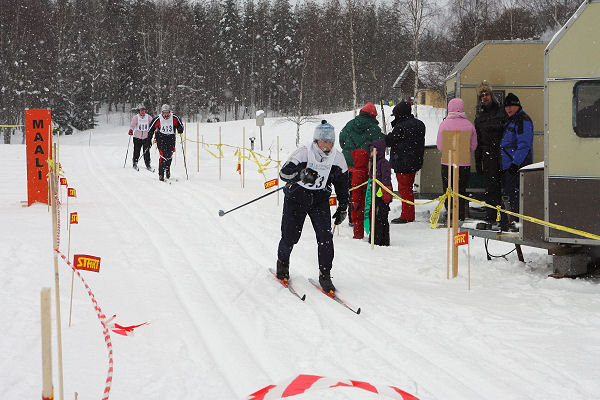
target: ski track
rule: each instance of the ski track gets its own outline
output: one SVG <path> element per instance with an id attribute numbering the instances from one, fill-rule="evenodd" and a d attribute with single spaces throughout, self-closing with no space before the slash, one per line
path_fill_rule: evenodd
<path id="1" fill-rule="evenodd" d="M 111 174 L 102 174 L 108 177 L 110 181 L 122 189 L 117 193 L 113 186 L 105 183 L 103 179 L 99 178 L 99 170 L 107 170 L 99 160 L 94 152 L 87 152 L 88 166 L 92 174 L 101 185 L 106 189 L 104 193 L 111 193 L 123 206 L 138 223 L 155 248 L 166 248 L 173 257 L 167 256 L 161 251 L 157 252 L 161 260 L 161 265 L 169 265 L 165 270 L 174 289 L 173 292 L 176 297 L 202 337 L 205 343 L 220 343 L 216 346 L 207 346 L 207 353 L 211 355 L 214 363 L 219 366 L 218 370 L 229 384 L 229 388 L 233 393 L 237 392 L 232 388 L 239 387 L 234 374 L 224 374 L 223 372 L 233 367 L 257 369 L 254 360 L 244 357 L 252 352 L 251 348 L 246 345 L 246 349 L 240 348 L 239 344 L 244 342 L 242 337 L 218 302 L 209 288 L 202 280 L 200 276 L 196 271 L 185 247 L 181 247 L 178 242 L 174 241 L 171 234 L 161 236 L 161 243 L 157 243 L 152 235 L 148 234 L 147 229 L 141 221 L 148 221 L 148 219 L 140 218 L 139 211 L 132 208 L 129 203 L 123 200 L 123 195 L 127 195 L 131 199 L 136 197 L 129 192 L 129 187 L 123 184 Z M 180 263 L 171 261 L 179 259 L 178 254 L 183 255 L 188 269 L 194 273 L 200 286 L 194 291 L 196 296 L 190 293 L 190 284 L 185 285 L 181 283 L 183 276 L 189 277 L 188 271 L 182 271 L 184 266 Z M 209 301 L 213 307 L 205 307 L 217 310 L 226 318 L 209 319 L 200 317 L 203 313 L 193 309 L 199 305 L 205 304 Z M 149 214 L 158 230 L 168 228 L 151 214 Z M 211 326 L 216 323 L 229 325 L 232 329 L 219 329 Z M 217 353 L 217 349 L 229 348 L 227 354 Z M 170 269 L 175 265 L 180 266 L 175 273 Z M 94 159 L 96 165 L 91 165 L 90 154 Z M 204 300 L 197 294 L 207 294 L 206 299 Z M 261 365 L 259 369 L 265 372 Z M 183 298 L 188 298 L 196 300 L 187 300 Z"/>

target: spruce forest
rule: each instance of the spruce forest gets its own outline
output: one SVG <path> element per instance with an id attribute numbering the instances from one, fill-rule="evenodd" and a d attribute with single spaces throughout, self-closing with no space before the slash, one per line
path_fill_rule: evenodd
<path id="1" fill-rule="evenodd" d="M 171 104 L 176 113 L 184 118 L 205 120 L 217 114 L 221 120 L 252 118 L 256 110 L 263 109 L 270 115 L 308 115 L 352 109 L 355 97 L 358 104 L 396 97 L 391 85 L 409 60 L 458 62 L 471 47 L 484 40 L 521 39 L 542 39 L 563 24 L 581 2 L 570 0 L 493 1 L 470 0 L 450 0 L 443 2 L 428 0 L 34 0 L 4 0 L 0 18 L 0 124 L 22 124 L 24 108 L 52 108 L 54 122 L 63 133 L 92 128 L 101 105 L 108 106 L 108 110 L 126 111 L 143 102 L 153 114 L 162 102 Z"/>

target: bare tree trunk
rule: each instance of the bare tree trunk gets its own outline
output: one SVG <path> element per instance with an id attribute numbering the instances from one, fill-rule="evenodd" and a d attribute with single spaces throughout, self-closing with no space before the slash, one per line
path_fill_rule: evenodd
<path id="1" fill-rule="evenodd" d="M 350 20 L 350 35 L 351 57 L 352 80 L 353 98 L 353 110 L 354 116 L 356 116 L 357 102 L 357 89 L 356 72 L 355 63 L 354 40 L 353 24 L 354 4 L 354 0 L 347 0 L 348 9 Z"/>

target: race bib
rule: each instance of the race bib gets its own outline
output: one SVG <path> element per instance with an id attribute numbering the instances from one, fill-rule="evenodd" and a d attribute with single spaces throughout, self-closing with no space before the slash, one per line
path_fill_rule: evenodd
<path id="1" fill-rule="evenodd" d="M 160 119 L 160 132 L 164 134 L 174 134 L 173 119 L 172 114 L 171 114 L 168 119 L 164 119 L 161 114 L 159 117 Z"/>
<path id="2" fill-rule="evenodd" d="M 143 117 L 142 118 L 139 114 L 138 117 L 138 121 L 137 130 L 142 131 L 148 131 L 149 122 L 148 118 L 148 114 L 147 114 Z"/>
<path id="3" fill-rule="evenodd" d="M 311 143 L 313 144 L 307 147 L 307 167 L 317 172 L 318 176 L 313 184 L 307 184 L 300 181 L 298 184 L 309 190 L 320 190 L 326 187 L 330 172 L 336 156 L 336 149 L 333 147 L 327 157 L 322 157 L 316 143 Z"/>

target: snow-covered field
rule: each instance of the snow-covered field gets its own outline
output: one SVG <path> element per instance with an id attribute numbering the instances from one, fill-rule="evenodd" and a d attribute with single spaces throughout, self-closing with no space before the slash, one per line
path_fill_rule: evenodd
<path id="1" fill-rule="evenodd" d="M 226 149 L 220 181 L 217 160 L 206 151 L 200 151 L 200 173 L 197 169 L 195 143 L 187 143 L 187 181 L 179 142 L 173 173 L 179 180 L 170 185 L 159 182 L 156 174 L 123 166 L 128 137 L 123 123 L 100 116 L 100 126 L 90 134 L 84 132 L 61 138 L 60 159 L 70 185 L 77 189 L 77 198 L 70 201 L 68 209 L 79 213 L 79 223 L 71 228 L 71 252 L 102 256 L 101 273 L 83 272 L 104 312 L 125 326 L 149 321 L 130 338 L 112 334 L 115 364 L 111 399 L 242 399 L 259 389 L 302 373 L 397 386 L 421 399 L 598 399 L 600 391 L 600 301 L 598 280 L 548 279 L 550 258 L 543 250 L 523 247 L 526 264 L 520 263 L 514 253 L 503 259 L 486 260 L 482 239 L 471 240 L 471 291 L 467 290 L 467 248 L 463 245 L 458 279 L 446 280 L 446 230 L 430 230 L 427 215 L 433 205 L 417 208 L 417 223 L 391 226 L 391 247 L 371 249 L 367 242 L 353 240 L 351 229 L 345 222 L 335 234 L 335 257 L 332 275 L 340 295 L 363 311 L 357 316 L 315 290 L 306 279 L 318 276 L 316 244 L 309 221 L 291 257 L 291 275 L 299 292 L 308 294 L 305 302 L 299 301 L 273 279 L 266 269 L 275 266 L 282 202 L 274 195 L 219 218 L 218 209 L 229 209 L 265 193 L 262 176 L 249 161 L 243 190 L 232 149 Z M 27 199 L 24 145 L 0 145 L 0 217 L 3 225 L 0 231 L 0 319 L 4 322 L 0 347 L 0 399 L 40 398 L 41 389 L 41 360 L 39 294 L 41 287 L 54 287 L 51 217 L 45 204 L 22 209 L 19 201 Z M 82 283 L 75 281 L 72 327 L 67 327 L 71 272 L 61 260 L 60 272 L 65 398 L 101 398 L 108 366 L 102 329 Z M 260 135 L 253 120 L 199 125 L 206 142 L 216 143 L 221 125 L 223 143 L 241 145 L 243 126 L 247 137 Z M 280 135 L 282 160 L 295 149 L 295 125 L 269 118 L 263 130 L 265 155 L 276 156 L 276 136 Z M 375 399 L 375 394 L 345 387 L 295 396 L 299 399 Z M 353 115 L 349 112 L 324 116 L 339 130 Z M 428 144 L 437 132 L 436 117 L 420 112 L 428 127 Z M 61 250 L 67 253 L 66 204 L 62 208 Z M 492 242 L 490 251 L 497 254 L 511 250 L 510 245 Z M 310 140 L 314 123 L 302 126 L 302 142 Z M 400 216 L 400 202 L 394 201 L 390 218 Z M 197 136 L 195 123 L 187 126 L 191 140 Z M 57 357 L 53 354 L 56 399 L 57 395 Z M 152 163 L 157 166 L 157 152 L 152 149 Z M 275 178 L 275 169 L 270 169 L 266 178 Z"/>

